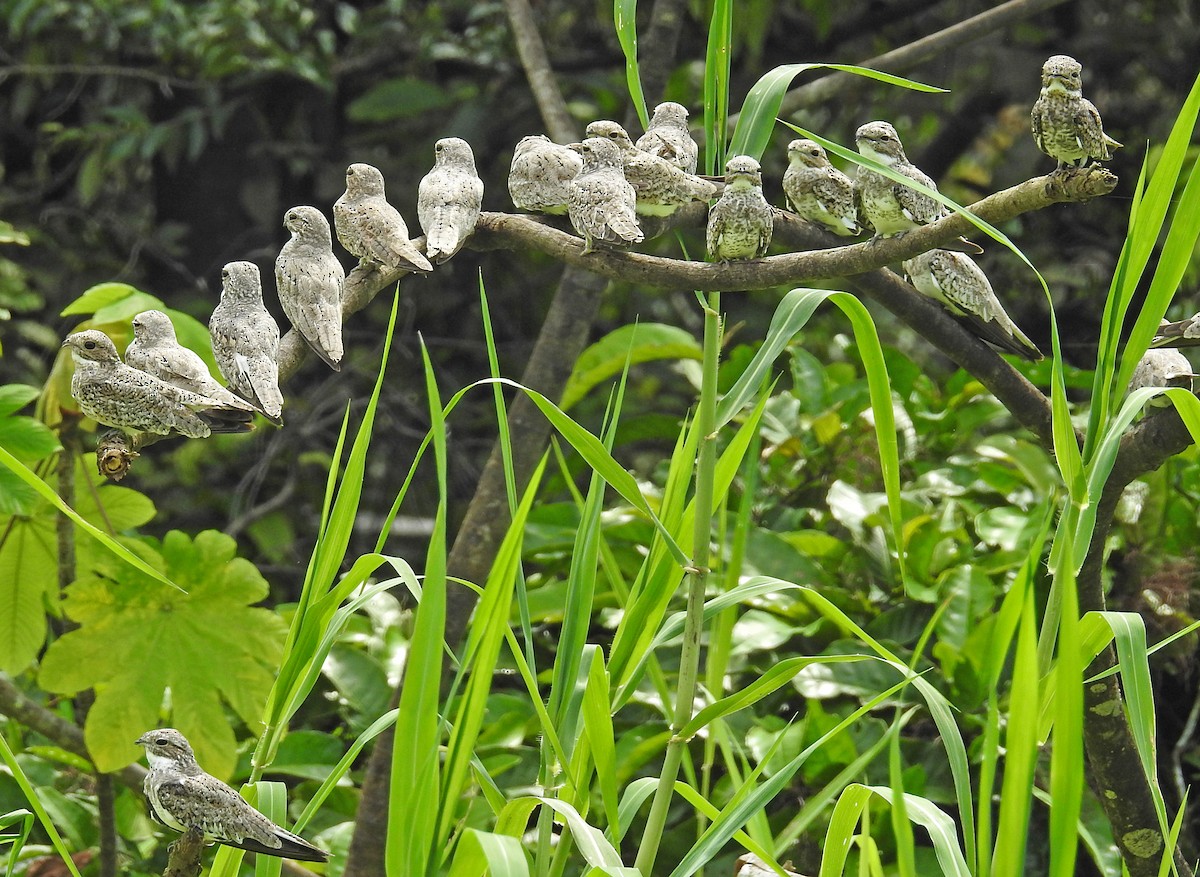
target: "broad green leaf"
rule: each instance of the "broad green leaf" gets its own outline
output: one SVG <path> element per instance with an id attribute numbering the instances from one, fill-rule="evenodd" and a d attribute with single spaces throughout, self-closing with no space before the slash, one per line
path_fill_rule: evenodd
<path id="1" fill-rule="evenodd" d="M 54 849 L 74 877 L 80 877 L 67 846 L 30 781 L 22 769 L 15 755 L 2 735 L 0 735 L 0 761 L 5 767 L 25 797 L 45 832 L 49 836 Z"/>
<path id="2" fill-rule="evenodd" d="M 46 652 L 39 679 L 44 688 L 67 695 L 93 686 L 97 695 L 85 726 L 85 737 L 98 769 L 106 771 L 124 767 L 140 754 L 131 741 L 147 729 L 158 725 L 165 691 L 171 690 L 172 721 L 192 742 L 199 760 L 216 776 L 229 776 L 235 764 L 234 740 L 225 713 L 225 703 L 249 724 L 258 720 L 279 659 L 286 626 L 274 612 L 250 606 L 268 596 L 268 584 L 249 561 L 237 557 L 234 539 L 212 530 L 199 533 L 194 541 L 179 531 L 170 531 L 160 545 L 153 540 L 131 543 L 143 557 L 186 587 L 187 594 L 172 590 L 104 555 L 68 589 L 63 609 L 81 627 L 62 636 Z"/>
<path id="3" fill-rule="evenodd" d="M 599 383 L 619 373 L 629 364 L 668 359 L 701 359 L 702 351 L 691 332 L 666 324 L 641 323 L 618 328 L 586 349 L 579 357 L 564 390 L 560 407 L 566 411 Z"/>
<path id="4" fill-rule="evenodd" d="M 17 459 L 26 464 L 38 461 L 48 456 L 60 447 L 57 437 L 46 425 L 31 417 L 21 416 L 1 416 L 0 421 L 0 445 Z"/>
<path id="5" fill-rule="evenodd" d="M 21 384 L 7 384 L 0 387 L 0 418 L 14 413 L 38 397 L 40 391 L 37 387 Z"/>
<path id="6" fill-rule="evenodd" d="M 350 120 L 358 122 L 382 122 L 414 116 L 422 116 L 450 105 L 454 102 L 455 96 L 436 82 L 412 77 L 402 77 L 381 81 L 348 105 L 346 113 Z"/>
<path id="7" fill-rule="evenodd" d="M 60 312 L 60 316 L 93 314 L 97 311 L 140 293 L 138 289 L 128 284 L 115 282 L 106 282 L 91 287 L 70 303 Z"/>

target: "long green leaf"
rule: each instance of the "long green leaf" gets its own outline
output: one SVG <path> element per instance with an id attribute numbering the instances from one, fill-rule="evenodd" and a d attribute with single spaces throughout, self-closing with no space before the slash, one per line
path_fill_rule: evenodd
<path id="1" fill-rule="evenodd" d="M 70 852 L 38 796 L 33 786 L 24 772 L 4 737 L 0 734 L 0 758 L 31 807 L 43 829 L 49 837 L 54 849 L 74 877 L 80 877 Z"/>
<path id="2" fill-rule="evenodd" d="M 646 102 L 641 83 L 638 60 L 638 44 L 636 26 L 637 0 L 614 0 L 614 19 L 615 29 L 625 58 L 626 80 L 629 93 L 643 128 L 647 127 L 649 123 Z"/>

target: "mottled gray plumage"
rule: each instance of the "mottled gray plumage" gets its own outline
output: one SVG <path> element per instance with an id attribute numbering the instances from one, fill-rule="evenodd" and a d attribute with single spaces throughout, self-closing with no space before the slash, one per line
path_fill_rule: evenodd
<path id="1" fill-rule="evenodd" d="M 686 173 L 693 174 L 697 171 L 698 145 L 691 135 L 688 124 L 689 113 L 685 107 L 675 102 L 664 102 L 655 107 L 650 123 L 645 132 L 636 142 L 636 147 L 644 152 L 664 158 Z"/>
<path id="2" fill-rule="evenodd" d="M 279 390 L 277 358 L 279 341 L 279 326 L 264 306 L 260 273 L 252 262 L 239 261 L 226 264 L 223 269 L 221 298 L 210 319 L 209 326 L 214 356 L 223 375 L 234 390 L 258 406 L 270 417 L 279 419 L 284 398 Z"/>
<path id="3" fill-rule="evenodd" d="M 879 235 L 890 236 L 929 224 L 945 215 L 945 209 L 937 200 L 869 169 L 860 166 L 855 184 L 855 195 L 862 214 Z M 861 126 L 856 133 L 856 143 L 859 153 L 884 165 L 903 176 L 936 191 L 937 187 L 933 180 L 913 165 L 907 158 L 895 128 L 887 122 L 876 121 Z"/>
<path id="4" fill-rule="evenodd" d="M 1177 387 L 1192 391 L 1194 374 L 1190 361 L 1180 351 L 1170 348 L 1147 350 L 1133 371 L 1127 392 L 1143 388 L 1154 387 Z M 1166 407 L 1172 404 L 1165 396 L 1159 396 L 1150 400 L 1148 404 L 1155 407 Z"/>
<path id="5" fill-rule="evenodd" d="M 1200 312 L 1188 318 L 1177 322 L 1170 322 L 1164 319 L 1161 323 L 1152 342 L 1153 346 L 1197 346 L 1200 342 Z"/>
<path id="6" fill-rule="evenodd" d="M 443 138 L 435 143 L 435 166 L 421 181 L 418 188 L 418 219 L 426 235 L 426 255 L 433 264 L 441 264 L 455 254 L 475 229 L 481 210 L 484 186 L 477 172 L 473 153 L 469 144 L 460 138 Z"/>
<path id="7" fill-rule="evenodd" d="M 809 139 L 795 139 L 788 144 L 788 166 L 783 178 L 782 186 L 790 209 L 800 217 L 819 224 L 836 234 L 843 236 L 859 235 L 858 213 L 854 195 L 854 185 L 850 178 L 831 164 L 823 147 Z"/>
<path id="8" fill-rule="evenodd" d="M 516 146 L 509 173 L 508 186 L 513 203 L 518 209 L 564 216 L 568 211 L 570 183 L 582 171 L 582 160 L 580 154 L 569 147 L 553 143 L 546 135 L 531 135 L 523 138 Z"/>
<path id="9" fill-rule="evenodd" d="M 763 195 L 760 164 L 752 156 L 737 155 L 730 158 L 726 164 L 725 187 L 719 198 L 709 211 L 706 236 L 708 252 L 715 261 L 726 261 L 758 258 L 766 252 L 771 240 L 773 228 L 773 209 Z"/>
<path id="10" fill-rule="evenodd" d="M 1005 312 L 986 276 L 971 258 L 961 253 L 940 249 L 935 249 L 903 262 L 903 267 L 911 283 L 918 291 L 942 303 L 949 311 L 968 325 L 975 334 L 1004 351 L 1031 361 L 1041 360 L 1042 354 Z"/>
<path id="11" fill-rule="evenodd" d="M 399 211 L 386 201 L 384 178 L 378 169 L 368 164 L 356 163 L 348 167 L 346 175 L 346 191 L 335 203 L 333 210 L 338 241 L 351 253 L 362 260 L 381 264 L 390 270 L 401 269 L 413 272 L 429 273 L 434 267 L 409 238 L 407 226 Z"/>
<path id="12" fill-rule="evenodd" d="M 336 371 L 340 371 L 340 362 L 343 356 L 342 327 L 342 303 L 345 281 L 345 270 L 332 251 L 332 240 L 329 223 L 319 210 L 310 206 L 296 206 L 287 211 L 283 223 L 292 236 L 283 246 L 276 260 L 275 271 L 278 297 L 289 320 L 323 361 Z"/>
<path id="13" fill-rule="evenodd" d="M 667 216 L 691 201 L 708 201 L 720 193 L 722 185 L 685 172 L 665 158 L 642 151 L 634 145 L 625 129 L 617 123 L 609 120 L 599 120 L 589 124 L 586 129 L 588 138 L 606 138 L 618 148 L 625 177 L 635 190 L 637 212 L 644 215 Z"/>
<path id="14" fill-rule="evenodd" d="M 228 390 L 213 377 L 201 356 L 178 342 L 174 326 L 168 315 L 160 310 L 148 310 L 138 314 L 131 320 L 135 338 L 125 350 L 125 363 L 177 387 L 209 398 L 221 404 L 247 411 L 258 411 L 253 405 Z"/>
<path id="15" fill-rule="evenodd" d="M 201 834 L 207 843 L 217 843 L 265 855 L 302 861 L 325 862 L 330 855 L 297 835 L 277 825 L 250 805 L 233 788 L 201 770 L 186 738 L 178 730 L 168 728 L 149 731 L 134 741 L 145 748 L 150 769 L 145 778 L 143 787 L 153 818 L 178 832 L 193 830 Z"/>
<path id="16" fill-rule="evenodd" d="M 1031 113 L 1032 132 L 1038 148 L 1044 153 L 1057 160 L 1059 170 L 1069 165 L 1082 167 L 1092 159 L 1107 160 L 1111 159 L 1111 149 L 1119 148 L 1123 145 L 1104 133 L 1100 115 L 1095 106 L 1082 96 L 1081 76 L 1082 66 L 1068 55 L 1054 55 L 1045 62 L 1042 69 L 1042 87 Z"/>
<path id="17" fill-rule="evenodd" d="M 252 428 L 253 413 L 248 410 L 230 407 L 208 397 L 173 385 L 122 362 L 111 339 L 99 330 L 85 330 L 67 336 L 62 346 L 70 350 L 74 363 L 71 392 L 85 414 L 103 424 L 131 432 L 165 435 L 175 432 L 191 438 L 204 438 L 213 433 L 247 432 Z"/>
<path id="18" fill-rule="evenodd" d="M 636 198 L 633 187 L 624 179 L 618 146 L 603 138 L 589 138 L 577 146 L 583 161 L 583 170 L 571 183 L 569 195 L 569 217 L 573 227 L 585 240 L 584 254 L 591 252 L 599 242 L 621 246 L 641 242 L 644 238 L 635 210 Z"/>

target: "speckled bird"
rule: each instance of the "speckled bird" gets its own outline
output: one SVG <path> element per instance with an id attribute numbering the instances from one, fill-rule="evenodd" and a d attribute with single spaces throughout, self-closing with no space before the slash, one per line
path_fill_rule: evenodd
<path id="1" fill-rule="evenodd" d="M 698 156 L 698 145 L 691 135 L 688 124 L 689 112 L 683 105 L 673 102 L 664 102 L 655 107 L 650 123 L 645 132 L 636 142 L 635 146 L 642 151 L 665 159 L 687 173 L 692 174 L 696 172 Z"/>
<path id="2" fill-rule="evenodd" d="M 1190 317 L 1176 322 L 1170 322 L 1164 319 L 1161 323 L 1152 342 L 1153 346 L 1196 346 L 1200 341 L 1200 311 Z"/>
<path id="3" fill-rule="evenodd" d="M 383 174 L 371 164 L 355 163 L 349 166 L 346 173 L 346 191 L 335 203 L 333 210 L 338 240 L 349 252 L 367 263 L 377 263 L 390 270 L 402 269 L 410 272 L 427 273 L 433 270 L 431 263 L 409 238 L 407 225 L 398 210 L 386 200 Z"/>
<path id="4" fill-rule="evenodd" d="M 508 180 L 509 193 L 515 206 L 522 210 L 559 215 L 567 215 L 570 183 L 582 170 L 583 163 L 580 154 L 569 147 L 553 143 L 546 135 L 527 135 L 517 144 L 511 164 Z"/>
<path id="5" fill-rule="evenodd" d="M 339 371 L 343 353 L 342 328 L 342 301 L 346 277 L 344 269 L 332 250 L 332 238 L 329 223 L 319 209 L 309 206 L 298 206 L 286 211 L 283 224 L 292 236 L 283 246 L 275 262 L 275 274 L 278 297 L 289 320 L 319 357 L 332 369 Z"/>
<path id="6" fill-rule="evenodd" d="M 265 855 L 302 861 L 326 862 L 329 854 L 273 822 L 255 809 L 232 788 L 200 768 L 190 745 L 183 734 L 173 728 L 148 731 L 136 740 L 136 744 L 145 748 L 150 769 L 144 779 L 143 788 L 151 814 L 157 821 L 179 832 L 194 831 L 202 835 L 206 843 L 216 843 Z"/>
<path id="7" fill-rule="evenodd" d="M 1143 388 L 1168 388 L 1177 387 L 1192 391 L 1194 374 L 1190 361 L 1178 350 L 1169 348 L 1147 350 L 1133 371 L 1127 392 Z M 1164 396 L 1158 396 L 1151 399 L 1148 404 L 1155 407 L 1167 407 L 1173 404 Z"/>
<path id="8" fill-rule="evenodd" d="M 473 233 L 481 212 L 484 185 L 477 172 L 472 148 L 464 139 L 451 137 L 438 140 L 435 145 L 435 166 L 421 181 L 418 188 L 418 219 L 426 235 L 426 255 L 433 264 L 441 264 L 458 252 L 467 238 Z"/>
<path id="9" fill-rule="evenodd" d="M 789 208 L 800 217 L 816 223 L 841 236 L 853 236 L 859 234 L 858 213 L 854 195 L 854 185 L 850 178 L 831 164 L 823 147 L 810 139 L 794 139 L 787 146 L 788 167 L 784 175 L 782 185 Z"/>
<path id="10" fill-rule="evenodd" d="M 752 156 L 735 155 L 726 162 L 725 187 L 718 200 L 709 211 L 706 238 L 709 255 L 716 261 L 726 261 L 758 258 L 766 252 L 771 240 L 773 228 L 773 209 L 763 195 L 760 164 Z"/>
<path id="11" fill-rule="evenodd" d="M 625 177 L 635 190 L 637 212 L 644 215 L 666 216 L 692 201 L 709 201 L 720 193 L 722 184 L 704 179 L 684 171 L 666 159 L 640 150 L 634 145 L 625 129 L 614 121 L 600 120 L 588 124 L 587 137 L 607 139 L 618 148 Z"/>
<path id="12" fill-rule="evenodd" d="M 604 138 L 588 138 L 577 146 L 583 161 L 583 170 L 572 182 L 569 194 L 569 217 L 573 227 L 585 240 L 584 254 L 592 252 L 597 242 L 621 246 L 641 242 L 644 238 L 635 209 L 636 197 L 633 187 L 626 181 L 622 172 L 621 157 L 617 146 Z"/>
<path id="13" fill-rule="evenodd" d="M 101 423 L 130 433 L 179 434 L 192 438 L 205 438 L 214 433 L 233 433 L 251 431 L 253 413 L 243 408 L 234 408 L 202 395 L 175 386 L 122 362 L 111 339 L 99 330 L 86 330 L 68 335 L 62 346 L 70 351 L 74 364 L 71 392 L 84 414 Z"/>
<path id="14" fill-rule="evenodd" d="M 1005 312 L 985 274 L 971 258 L 964 254 L 941 249 L 934 249 L 902 263 L 911 284 L 921 293 L 942 303 L 950 313 L 961 319 L 976 335 L 1003 351 L 1034 362 L 1042 359 L 1042 354 Z"/>
<path id="15" fill-rule="evenodd" d="M 135 338 L 125 350 L 125 363 L 177 387 L 204 396 L 224 405 L 248 411 L 259 411 L 254 405 L 231 392 L 215 379 L 201 356 L 178 341 L 174 325 L 167 313 L 152 309 L 137 314 L 131 321 Z"/>
<path id="16" fill-rule="evenodd" d="M 1072 166 L 1081 167 L 1093 159 L 1110 160 L 1112 150 L 1123 145 L 1104 133 L 1100 114 L 1094 105 L 1082 96 L 1081 74 L 1082 68 L 1078 61 L 1068 55 L 1053 55 L 1042 67 L 1042 87 L 1031 113 L 1032 132 L 1038 148 L 1058 162 L 1057 171 Z"/>
<path id="17" fill-rule="evenodd" d="M 263 410 L 269 417 L 279 419 L 284 398 L 279 389 L 277 360 L 279 340 L 279 326 L 264 306 L 260 272 L 255 263 L 238 261 L 226 264 L 223 269 L 221 298 L 210 319 L 209 326 L 214 356 L 223 375 L 234 390 Z"/>
<path id="18" fill-rule="evenodd" d="M 892 236 L 929 224 L 944 216 L 946 211 L 939 201 L 867 168 L 860 166 L 855 184 L 855 196 L 862 214 L 879 235 Z M 937 187 L 933 180 L 917 168 L 908 160 L 897 132 L 891 124 L 883 121 L 876 121 L 861 126 L 856 133 L 856 143 L 859 153 L 888 167 L 900 175 L 936 191 Z"/>

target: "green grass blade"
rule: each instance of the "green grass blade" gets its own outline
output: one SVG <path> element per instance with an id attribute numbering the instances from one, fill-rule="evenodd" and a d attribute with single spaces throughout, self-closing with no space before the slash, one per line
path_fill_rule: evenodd
<path id="1" fill-rule="evenodd" d="M 343 777 L 348 774 L 353 763 L 366 744 L 393 724 L 397 720 L 399 709 L 392 709 L 377 719 L 355 739 L 351 746 L 334 767 L 313 795 L 291 830 L 297 833 L 302 832 L 310 820 L 319 810 L 327 798 Z"/>
<path id="2" fill-rule="evenodd" d="M 26 799 L 42 827 L 48 836 L 55 851 L 73 876 L 81 877 L 63 839 L 37 795 L 35 789 L 22 769 L 4 737 L 0 734 L 0 759 L 7 768 L 11 776 Z"/>
<path id="3" fill-rule="evenodd" d="M 1055 721 L 1050 762 L 1050 789 L 1053 802 L 1050 815 L 1050 877 L 1070 877 L 1074 876 L 1077 853 L 1077 825 L 1081 809 L 1084 770 L 1083 753 L 1083 727 L 1082 662 L 1079 650 L 1080 645 L 1075 565 L 1061 557 L 1053 572 L 1062 602 L 1058 626 L 1058 643 L 1057 662 L 1054 672 L 1056 678 Z"/>
<path id="4" fill-rule="evenodd" d="M 706 51 L 704 78 L 704 91 L 705 169 L 708 174 L 723 172 L 726 155 L 725 150 L 729 109 L 729 86 L 732 50 L 732 40 L 733 0 L 713 0 Z"/>
<path id="5" fill-rule="evenodd" d="M 528 860 L 519 838 L 467 828 L 456 846 L 454 858 L 447 877 L 482 877 L 486 874 L 492 877 L 527 877 L 530 873 Z"/>
<path id="6" fill-rule="evenodd" d="M 285 824 L 287 820 L 287 797 L 286 786 L 279 782 L 259 782 L 254 785 L 252 804 L 269 819 L 279 825 Z M 274 856 L 259 855 L 255 857 L 254 877 L 280 877 L 282 866 L 282 859 Z"/>
<path id="7" fill-rule="evenodd" d="M 22 849 L 27 841 L 36 817 L 31 811 L 22 808 L 0 815 L 0 845 L 8 843 L 10 847 L 5 874 L 15 874 L 18 860 Z M 11 826 L 18 826 L 15 830 Z"/>
<path id="8" fill-rule="evenodd" d="M 636 23 L 637 0 L 614 0 L 614 21 L 616 33 L 624 55 L 627 87 L 643 128 L 648 126 L 649 120 L 644 93 L 641 85 L 638 58 L 638 47 Z"/>

